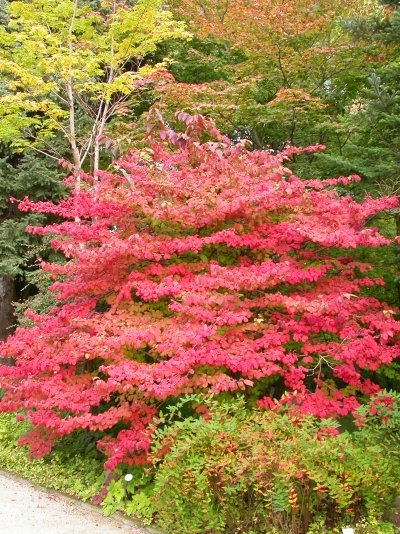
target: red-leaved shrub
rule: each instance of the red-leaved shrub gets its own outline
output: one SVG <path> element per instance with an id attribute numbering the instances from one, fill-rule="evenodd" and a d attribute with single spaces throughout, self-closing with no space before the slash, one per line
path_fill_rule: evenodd
<path id="1" fill-rule="evenodd" d="M 148 147 L 133 151 L 115 164 L 114 173 L 102 172 L 94 179 L 87 177 L 84 186 L 59 203 L 21 201 L 20 209 L 61 216 L 65 221 L 42 228 L 28 228 L 31 233 L 55 235 L 51 245 L 66 255 L 66 265 L 45 264 L 41 266 L 56 279 L 52 287 L 60 303 L 46 315 L 29 314 L 35 326 L 19 329 L 0 347 L 3 358 L 14 358 L 15 364 L 0 367 L 0 384 L 4 391 L 0 411 L 23 410 L 34 428 L 23 440 L 37 457 L 49 451 L 55 439 L 77 429 L 114 430 L 97 444 L 108 456 L 106 467 L 112 469 L 120 462 L 145 462 L 149 445 L 148 427 L 161 402 L 192 391 L 233 392 L 238 389 L 258 391 L 260 404 L 270 407 L 269 390 L 274 379 L 288 392 L 281 402 L 294 402 L 302 412 L 320 416 L 343 415 L 357 407 L 356 393 L 375 394 L 379 388 L 363 376 L 363 370 L 373 370 L 398 356 L 400 323 L 395 321 L 392 310 L 375 299 L 364 296 L 364 288 L 383 283 L 364 274 L 370 268 L 336 252 L 337 248 L 376 247 L 389 243 L 373 228 L 367 228 L 364 222 L 379 211 L 398 205 L 395 198 L 366 199 L 361 205 L 347 196 L 339 196 L 333 187 L 345 185 L 359 177 L 323 180 L 299 180 L 285 165 L 290 155 L 320 150 L 320 146 L 303 149 L 288 148 L 275 156 L 267 151 L 249 151 L 244 144 L 233 145 L 202 117 L 180 113 L 177 118 L 185 124 L 185 133 L 172 132 L 158 117 L 149 132 Z"/>

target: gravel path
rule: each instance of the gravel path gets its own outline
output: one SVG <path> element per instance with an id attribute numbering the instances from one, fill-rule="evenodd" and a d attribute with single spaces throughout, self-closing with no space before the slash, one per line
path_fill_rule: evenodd
<path id="1" fill-rule="evenodd" d="M 141 534 L 148 534 L 152 531 L 138 526 L 132 522 L 120 516 L 109 518 L 104 517 L 99 509 L 90 505 L 80 502 L 52 491 L 37 488 L 29 482 L 0 471 L 0 534 Z"/>

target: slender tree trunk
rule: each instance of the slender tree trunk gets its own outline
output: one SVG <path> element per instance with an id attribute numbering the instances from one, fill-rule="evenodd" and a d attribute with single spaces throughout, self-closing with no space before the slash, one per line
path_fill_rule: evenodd
<path id="1" fill-rule="evenodd" d="M 95 179 L 97 179 L 96 174 L 99 169 L 100 150 L 99 141 L 100 136 L 103 134 L 106 122 L 110 104 L 109 99 L 105 103 L 96 133 L 94 141 L 94 159 L 93 174 Z M 114 78 L 114 39 L 111 35 L 110 52 L 110 70 L 108 76 L 108 84 L 111 84 Z M 113 17 L 116 12 L 116 1 L 114 0 L 113 5 Z"/>
<path id="2" fill-rule="evenodd" d="M 396 234 L 397 237 L 400 237 L 400 214 L 396 214 L 395 216 Z"/>
<path id="3" fill-rule="evenodd" d="M 96 129 L 96 133 L 94 141 L 94 159 L 92 172 L 96 181 L 97 177 L 96 174 L 99 169 L 100 165 L 100 147 L 99 142 L 100 138 L 103 134 L 106 121 L 109 107 L 109 102 L 106 102 L 103 111 L 101 119 Z M 110 77 L 111 79 L 111 74 Z"/>
<path id="4" fill-rule="evenodd" d="M 70 145 L 72 153 L 74 165 L 74 175 L 76 179 L 76 183 L 75 185 L 78 190 L 80 189 L 80 182 L 81 162 L 79 150 L 76 142 L 75 119 L 74 100 L 73 96 L 72 79 L 70 79 L 66 85 L 67 91 L 67 95 L 69 107 L 69 115 Z"/>
<path id="5" fill-rule="evenodd" d="M 400 214 L 396 214 L 395 217 L 396 232 L 396 236 L 400 237 Z M 397 305 L 400 306 L 400 285 L 398 281 L 397 284 Z"/>
<path id="6" fill-rule="evenodd" d="M 75 113 L 74 101 L 73 82 L 73 77 L 72 74 L 66 83 L 66 89 L 69 112 L 69 140 L 73 158 L 74 166 L 75 187 L 78 191 L 80 188 L 80 183 L 81 163 L 80 152 L 77 143 L 76 136 Z M 68 47 L 72 56 L 73 50 L 73 45 L 72 45 L 74 25 L 78 6 L 78 0 L 74 0 L 74 8 L 68 34 Z"/>
<path id="7" fill-rule="evenodd" d="M 1 276 L 0 279 L 0 340 L 5 340 L 11 332 L 11 328 L 14 322 L 14 318 L 13 309 L 12 303 L 14 299 L 14 280 L 10 277 L 5 277 Z"/>

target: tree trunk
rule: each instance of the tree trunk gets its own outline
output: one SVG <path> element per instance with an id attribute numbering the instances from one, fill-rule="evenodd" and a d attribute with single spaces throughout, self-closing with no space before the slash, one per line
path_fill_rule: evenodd
<path id="1" fill-rule="evenodd" d="M 5 340 L 12 330 L 11 328 L 14 322 L 14 316 L 12 303 L 14 299 L 14 280 L 10 277 L 4 277 L 0 276 L 0 340 Z"/>
<path id="2" fill-rule="evenodd" d="M 394 218 L 395 218 L 396 232 L 396 236 L 399 237 L 400 237 L 400 214 L 396 214 Z M 400 308 L 400 284 L 398 281 L 397 283 L 397 306 L 399 306 Z"/>
<path id="3" fill-rule="evenodd" d="M 396 234 L 397 237 L 400 237 L 400 214 L 396 214 L 395 216 Z"/>

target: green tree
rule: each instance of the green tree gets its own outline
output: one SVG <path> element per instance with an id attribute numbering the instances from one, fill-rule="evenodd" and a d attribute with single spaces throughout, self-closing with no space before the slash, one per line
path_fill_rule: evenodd
<path id="1" fill-rule="evenodd" d="M 400 92 L 399 88 L 400 76 L 400 5 L 398 1 L 385 0 L 379 3 L 382 8 L 372 17 L 357 18 L 346 22 L 345 27 L 359 45 L 369 42 L 374 48 L 374 53 L 369 57 L 371 73 L 367 82 L 361 90 L 350 114 L 341 121 L 353 131 L 350 140 L 343 155 L 347 161 L 351 161 L 355 171 L 364 177 L 364 189 L 373 195 L 382 194 L 400 194 Z M 398 273 L 400 262 L 400 249 L 395 245 L 390 257 L 386 258 L 385 267 L 386 272 L 394 271 L 392 279 L 397 293 L 397 304 L 400 304 L 400 277 Z M 400 236 L 400 211 L 397 207 L 388 213 L 392 217 L 384 222 L 396 235 Z"/>
<path id="2" fill-rule="evenodd" d="M 356 19 L 348 22 L 346 26 L 350 33 L 360 42 L 371 41 L 375 43 L 376 51 L 375 57 L 371 58 L 371 74 L 365 87 L 360 91 L 358 100 L 353 107 L 353 111 L 346 119 L 354 131 L 352 141 L 347 150 L 347 158 L 352 158 L 360 172 L 368 179 L 372 189 L 377 189 L 381 192 L 398 194 L 399 190 L 400 166 L 400 93 L 399 89 L 400 73 L 400 2 L 384 1 L 386 9 L 381 11 L 380 16 L 364 19 Z M 397 231 L 400 236 L 400 219 L 397 224 Z"/>

